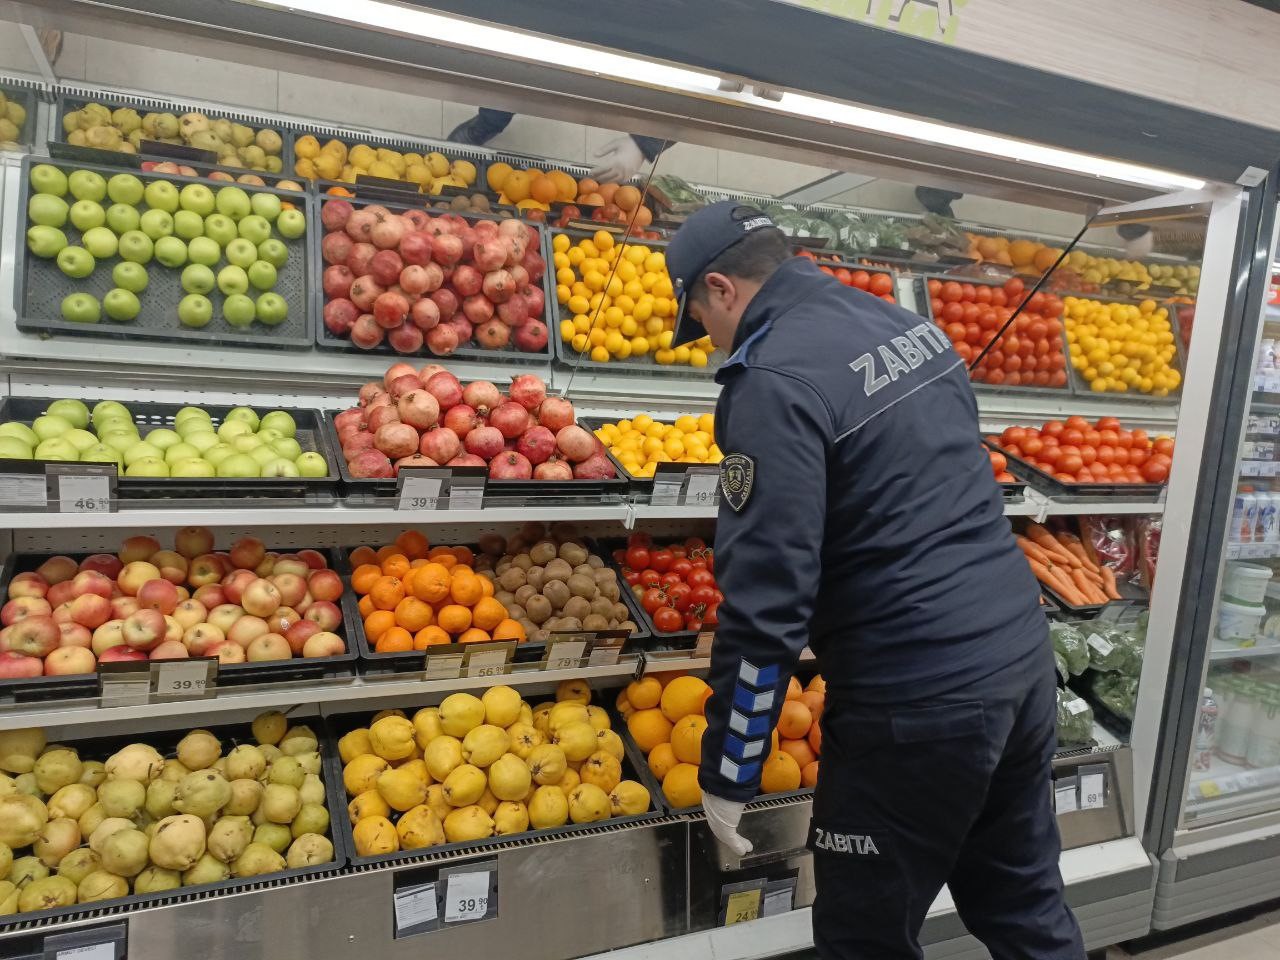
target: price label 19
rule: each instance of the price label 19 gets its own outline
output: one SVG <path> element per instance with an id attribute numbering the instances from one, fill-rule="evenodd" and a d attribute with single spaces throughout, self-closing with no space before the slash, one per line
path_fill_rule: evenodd
<path id="1" fill-rule="evenodd" d="M 684 497 L 684 503 L 702 506 L 709 506 L 714 504 L 718 501 L 719 472 L 691 472 L 688 477 Z"/>

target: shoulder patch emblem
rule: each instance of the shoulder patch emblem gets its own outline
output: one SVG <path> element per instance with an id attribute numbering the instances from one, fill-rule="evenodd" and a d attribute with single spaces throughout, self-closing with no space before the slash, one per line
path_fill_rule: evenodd
<path id="1" fill-rule="evenodd" d="M 742 512 L 749 499 L 753 489 L 755 464 L 751 457 L 741 453 L 731 453 L 724 456 L 720 464 L 720 485 L 723 498 L 735 512 Z"/>

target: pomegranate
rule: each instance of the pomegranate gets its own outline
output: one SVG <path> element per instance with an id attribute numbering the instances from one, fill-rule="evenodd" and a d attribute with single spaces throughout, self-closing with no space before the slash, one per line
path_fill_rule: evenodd
<path id="1" fill-rule="evenodd" d="M 398 250 L 405 263 L 415 265 L 424 266 L 431 262 L 432 248 L 432 241 L 429 235 L 419 230 L 415 230 L 406 233 L 400 242 Z"/>
<path id="2" fill-rule="evenodd" d="M 352 343 L 362 349 L 372 349 L 382 343 L 386 333 L 369 312 L 360 315 L 352 326 L 349 336 Z"/>
<path id="3" fill-rule="evenodd" d="M 443 426 L 453 432 L 460 440 L 468 435 L 474 429 L 484 424 L 483 419 L 474 408 L 464 403 L 462 403 L 448 409 L 445 413 L 442 422 Z"/>
<path id="4" fill-rule="evenodd" d="M 385 393 L 385 383 L 381 381 L 369 381 L 360 388 L 358 395 L 359 405 L 362 407 L 366 407 L 381 394 Z"/>
<path id="5" fill-rule="evenodd" d="M 322 239 L 322 256 L 325 262 L 331 264 L 337 264 L 346 263 L 356 245 L 345 232 L 329 233 Z"/>
<path id="6" fill-rule="evenodd" d="M 548 338 L 548 331 L 546 325 L 539 320 L 531 320 L 516 329 L 514 336 L 514 341 L 517 348 L 525 352 L 540 352 L 546 349 Z"/>
<path id="7" fill-rule="evenodd" d="M 460 343 L 456 332 L 451 326 L 443 325 L 438 325 L 427 332 L 426 342 L 429 349 L 432 353 L 441 356 L 446 356 L 454 352 Z"/>
<path id="8" fill-rule="evenodd" d="M 417 376 L 417 370 L 414 366 L 405 362 L 401 361 L 391 365 L 383 375 L 383 386 L 389 389 L 391 384 L 396 380 L 404 376 Z"/>
<path id="9" fill-rule="evenodd" d="M 439 404 L 434 396 L 425 389 L 412 391 L 399 398 L 397 408 L 403 422 L 421 431 L 434 426 L 438 421 L 440 409 Z"/>
<path id="10" fill-rule="evenodd" d="M 474 329 L 468 320 L 461 314 L 456 314 L 446 322 L 443 320 L 441 325 L 447 325 L 453 329 L 457 337 L 459 346 L 465 345 L 471 342 L 474 336 Z"/>
<path id="11" fill-rule="evenodd" d="M 446 463 L 445 466 L 452 467 L 486 467 L 486 461 L 482 458 L 476 455 L 468 453 L 463 453 Z"/>
<path id="12" fill-rule="evenodd" d="M 521 264 L 517 264 L 508 268 L 517 290 L 523 292 L 525 288 L 529 285 L 529 276 L 527 271 Z"/>
<path id="13" fill-rule="evenodd" d="M 494 305 L 481 294 L 478 293 L 465 298 L 462 304 L 463 313 L 469 323 L 476 325 L 482 324 L 492 319 L 494 315 Z"/>
<path id="14" fill-rule="evenodd" d="M 529 460 L 519 452 L 513 451 L 505 451 L 491 461 L 489 465 L 489 475 L 492 479 L 515 480 L 526 480 L 532 477 L 532 466 Z"/>
<path id="15" fill-rule="evenodd" d="M 364 451 L 348 462 L 348 468 L 353 477 L 360 479 L 369 478 L 387 478 L 394 475 L 391 461 L 387 456 L 376 449 Z"/>
<path id="16" fill-rule="evenodd" d="M 422 366 L 417 373 L 419 377 L 425 385 L 435 373 L 447 372 L 446 368 L 439 364 L 429 363 Z"/>
<path id="17" fill-rule="evenodd" d="M 409 306 L 407 299 L 401 294 L 392 291 L 388 291 L 379 295 L 373 303 L 373 313 L 376 321 L 382 326 L 390 330 L 400 326 L 408 316 Z"/>
<path id="18" fill-rule="evenodd" d="M 374 435 L 366 430 L 352 433 L 342 445 L 342 452 L 345 459 L 350 461 L 358 454 L 366 450 L 375 448 Z"/>
<path id="19" fill-rule="evenodd" d="M 557 448 L 565 458 L 575 463 L 583 462 L 597 452 L 597 441 L 593 435 L 581 427 L 571 424 L 560 429 L 556 434 Z"/>
<path id="20" fill-rule="evenodd" d="M 466 298 L 480 293 L 484 280 L 484 275 L 473 266 L 466 264 L 461 264 L 455 268 L 450 281 L 453 288 L 460 297 Z"/>
<path id="21" fill-rule="evenodd" d="M 545 272 L 546 266 L 544 259 L 536 253 L 536 247 L 531 247 L 525 254 L 520 262 L 528 274 L 530 283 L 536 284 L 542 277 Z"/>
<path id="22" fill-rule="evenodd" d="M 414 208 L 404 212 L 402 215 L 412 226 L 415 231 L 425 231 L 429 228 L 431 221 L 431 217 L 422 209 Z"/>
<path id="23" fill-rule="evenodd" d="M 512 401 L 505 401 L 493 410 L 489 417 L 490 426 L 496 428 L 505 439 L 516 439 L 532 425 L 532 419 L 527 409 L 519 403 Z"/>
<path id="24" fill-rule="evenodd" d="M 352 240 L 359 242 L 372 242 L 372 230 L 376 222 L 376 217 L 369 207 L 362 210 L 353 210 L 344 224 L 344 230 Z"/>
<path id="25" fill-rule="evenodd" d="M 396 422 L 384 424 L 376 432 L 374 439 L 374 444 L 379 450 L 390 458 L 398 458 L 408 456 L 418 451 L 418 433 L 410 424 Z"/>
<path id="26" fill-rule="evenodd" d="M 538 408 L 537 415 L 539 423 L 554 433 L 574 423 L 576 416 L 572 403 L 565 398 L 557 397 L 547 397 Z"/>
<path id="27" fill-rule="evenodd" d="M 573 469 L 573 474 L 576 479 L 598 480 L 603 479 L 613 479 L 616 475 L 613 465 L 602 452 L 597 451 L 585 460 L 576 464 Z"/>
<path id="28" fill-rule="evenodd" d="M 398 402 L 405 395 L 414 391 L 421 390 L 423 386 L 416 373 L 407 373 L 399 376 L 389 384 L 388 392 L 393 402 Z"/>
<path id="29" fill-rule="evenodd" d="M 419 329 L 409 324 L 403 324 L 389 332 L 387 341 L 397 353 L 404 355 L 410 355 L 418 353 L 423 346 L 424 336 Z"/>
<path id="30" fill-rule="evenodd" d="M 438 467 L 440 464 L 431 458 L 418 453 L 395 460 L 394 468 L 397 473 L 404 468 Z"/>
<path id="31" fill-rule="evenodd" d="M 545 462 L 555 452 L 556 446 L 555 435 L 547 428 L 543 426 L 533 426 L 522 433 L 517 441 L 516 450 L 531 463 L 535 465 Z"/>
<path id="32" fill-rule="evenodd" d="M 428 284 L 431 278 L 423 266 L 411 264 L 403 268 L 399 276 L 399 285 L 404 292 L 413 297 L 419 297 L 428 292 Z"/>
<path id="33" fill-rule="evenodd" d="M 343 263 L 338 263 L 327 267 L 324 271 L 322 279 L 322 287 L 327 298 L 333 298 L 346 297 L 355 278 L 355 274 Z"/>
<path id="34" fill-rule="evenodd" d="M 504 302 L 510 298 L 516 290 L 510 273 L 504 269 L 499 269 L 485 274 L 483 278 L 482 289 L 485 296 L 496 304 Z"/>
<path id="35" fill-rule="evenodd" d="M 370 265 L 374 256 L 377 252 L 377 248 L 368 243 L 354 243 L 346 260 L 347 265 L 357 277 L 370 273 Z"/>
<path id="36" fill-rule="evenodd" d="M 535 466 L 533 473 L 533 479 L 540 480 L 547 480 L 568 481 L 574 479 L 573 471 L 567 461 L 553 457 Z"/>
<path id="37" fill-rule="evenodd" d="M 472 248 L 472 259 L 479 272 L 488 273 L 502 267 L 505 262 L 507 252 L 499 238 L 495 236 L 490 239 L 482 239 L 477 241 Z"/>
<path id="38" fill-rule="evenodd" d="M 441 411 L 445 411 L 461 403 L 463 393 L 461 384 L 455 376 L 447 371 L 442 371 L 432 375 L 425 383 L 425 389 L 437 399 Z"/>
<path id="39" fill-rule="evenodd" d="M 450 289 L 441 287 L 431 293 L 430 298 L 438 308 L 441 322 L 448 321 L 457 311 L 460 301 L 456 294 Z"/>
<path id="40" fill-rule="evenodd" d="M 480 417 L 487 417 L 490 411 L 498 406 L 502 401 L 502 395 L 497 386 L 490 381 L 478 380 L 467 384 L 463 390 L 463 403 L 473 407 Z"/>
<path id="41" fill-rule="evenodd" d="M 330 199 L 323 204 L 321 212 L 321 221 L 326 231 L 335 231 L 342 230 L 354 210 L 353 206 L 346 199 Z"/>
<path id="42" fill-rule="evenodd" d="M 349 334 L 360 312 L 356 306 L 349 300 L 344 298 L 339 298 L 328 301 L 323 308 L 323 321 L 326 329 L 335 336 L 344 337 Z"/>
<path id="43" fill-rule="evenodd" d="M 444 282 L 444 272 L 442 267 L 434 262 L 431 262 L 423 266 L 426 273 L 426 281 L 425 292 L 430 293 L 439 289 Z"/>
<path id="44" fill-rule="evenodd" d="M 464 439 L 464 445 L 467 452 L 483 458 L 486 462 L 501 453 L 504 448 L 504 436 L 498 429 L 492 426 L 480 426 L 470 431 Z"/>
<path id="45" fill-rule="evenodd" d="M 379 284 L 387 286 L 397 283 L 404 265 L 400 257 L 394 250 L 381 249 L 373 257 L 370 263 L 369 272 Z"/>
<path id="46" fill-rule="evenodd" d="M 464 243 L 459 237 L 448 234 L 437 235 L 433 241 L 432 248 L 432 258 L 438 263 L 445 266 L 457 264 L 462 258 L 464 251 Z"/>
<path id="47" fill-rule="evenodd" d="M 487 349 L 502 349 L 508 345 L 510 338 L 510 328 L 499 320 L 493 319 L 475 327 L 474 338 L 481 346 Z"/>
<path id="48" fill-rule="evenodd" d="M 462 441 L 452 429 L 441 427 L 428 430 L 422 434 L 419 445 L 419 453 L 431 458 L 439 463 L 444 463 L 452 459 L 462 452 Z"/>
<path id="49" fill-rule="evenodd" d="M 398 215 L 387 212 L 375 215 L 374 222 L 370 230 L 370 241 L 379 248 L 385 250 L 397 248 L 404 236 L 406 231 L 405 221 Z"/>
<path id="50" fill-rule="evenodd" d="M 349 425 L 354 426 L 358 426 L 364 421 L 364 411 L 358 407 L 353 408 L 349 408 L 335 415 L 334 420 L 335 427 L 340 431 L 345 427 Z M 361 390 L 362 399 L 366 387 L 362 387 Z"/>
<path id="51" fill-rule="evenodd" d="M 369 414 L 368 430 L 375 432 L 386 424 L 399 422 L 399 414 L 397 406 L 389 404 L 375 409 Z"/>
<path id="52" fill-rule="evenodd" d="M 358 308 L 366 312 L 371 312 L 375 302 L 386 290 L 370 275 L 358 276 L 353 282 L 348 296 Z"/>
<path id="53" fill-rule="evenodd" d="M 523 288 L 521 292 L 525 299 L 527 304 L 530 317 L 539 318 L 542 316 L 545 304 L 545 295 L 541 286 L 535 285 L 530 285 Z"/>
<path id="54" fill-rule="evenodd" d="M 546 398 L 546 386 L 540 377 L 533 374 L 521 374 L 513 378 L 508 392 L 511 400 L 530 411 L 536 410 Z"/>
<path id="55" fill-rule="evenodd" d="M 531 319 L 526 299 L 520 293 L 515 293 L 507 300 L 499 305 L 497 309 L 498 316 L 501 321 L 511 327 L 520 327 Z"/>
<path id="56" fill-rule="evenodd" d="M 410 311 L 410 320 L 414 326 L 425 333 L 437 326 L 440 320 L 439 310 L 434 301 L 425 297 L 415 302 Z"/>

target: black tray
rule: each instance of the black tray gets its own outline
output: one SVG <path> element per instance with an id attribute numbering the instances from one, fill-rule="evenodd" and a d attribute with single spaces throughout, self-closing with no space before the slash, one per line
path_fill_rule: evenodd
<path id="1" fill-rule="evenodd" d="M 628 471 L 606 446 L 605 454 L 617 471 L 619 476 L 625 478 L 632 488 L 638 492 L 651 491 L 655 479 L 651 477 L 636 477 Z M 581 417 L 577 417 L 577 423 L 594 435 L 595 430 L 607 423 L 613 423 L 617 421 L 604 417 Z M 686 466 L 696 466 L 699 464 L 689 464 Z"/>
<path id="2" fill-rule="evenodd" d="M 346 588 L 338 604 L 343 616 L 343 627 L 338 631 L 348 646 L 344 653 L 322 658 L 293 658 L 288 660 L 218 664 L 216 679 L 219 688 L 236 687 L 255 684 L 306 681 L 354 675 L 357 656 L 356 629 L 363 636 L 362 623 L 354 594 L 344 577 Z M 47 676 L 0 680 L 0 698 L 12 697 L 14 702 L 57 700 L 100 696 L 98 673 L 51 677 Z M 0 572 L 0 597 L 16 574 L 35 570 L 54 554 L 11 554 Z M 315 548 L 325 556 L 330 568 L 340 573 L 338 552 L 328 548 Z M 79 562 L 91 554 L 83 552 L 66 555 Z"/>
<path id="3" fill-rule="evenodd" d="M 1113 604 L 1130 604 L 1135 601 L 1146 603 L 1149 599 L 1148 593 L 1142 588 L 1125 581 L 1117 580 L 1117 590 L 1123 598 L 1118 601 L 1110 601 L 1100 604 L 1089 604 L 1081 606 L 1075 606 L 1069 603 L 1047 584 L 1039 583 L 1041 592 L 1048 601 L 1042 608 L 1048 611 L 1051 603 L 1056 609 L 1057 619 L 1080 620 L 1096 618 L 1102 611 Z"/>
<path id="4" fill-rule="evenodd" d="M 486 152 L 464 145 L 441 142 L 418 141 L 327 125 L 290 121 L 283 125 L 282 134 L 286 138 L 283 154 L 285 159 L 284 174 L 306 180 L 302 175 L 296 173 L 296 144 L 299 139 L 309 135 L 315 137 L 322 147 L 331 140 L 342 142 L 348 149 L 363 144 L 375 149 L 383 148 L 402 153 L 417 153 L 424 157 L 431 152 L 440 152 L 450 160 L 467 160 L 475 165 L 477 172 L 476 182 L 468 188 L 446 188 L 454 191 L 434 195 L 423 193 L 423 200 L 448 199 L 460 190 L 469 193 L 484 193 L 493 197 L 487 186 L 487 169 L 493 158 Z M 353 191 L 355 185 L 337 181 L 326 182 L 337 183 Z M 406 185 L 416 189 L 418 185 L 404 180 Z M 326 181 L 318 176 L 314 182 Z"/>
<path id="5" fill-rule="evenodd" d="M 1136 306 L 1146 299 L 1152 300 L 1168 311 L 1175 352 L 1171 365 L 1184 379 L 1166 397 L 1157 397 L 1152 394 L 1134 390 L 1122 393 L 1113 390 L 1095 394 L 1080 372 L 1068 361 L 1067 369 L 1070 382 L 1077 395 L 1107 398 L 1118 398 L 1122 401 L 1137 399 L 1151 404 L 1171 405 L 1179 403 L 1182 395 L 1182 384 L 1185 380 L 1186 362 L 1185 350 L 1178 318 L 1177 304 L 1162 303 L 1160 298 L 1174 295 L 1171 291 L 1150 296 L 1126 296 L 1115 294 L 1093 294 L 1069 292 L 1057 293 L 1060 298 L 1071 296 L 1078 299 L 1095 301 L 1101 303 L 1118 303 Z M 1070 345 L 1066 344 L 1070 360 Z"/>
<path id="6" fill-rule="evenodd" d="M 325 232 L 322 225 L 317 231 L 309 231 L 309 246 L 310 268 L 314 283 L 313 321 L 316 345 L 321 348 L 362 355 L 378 355 L 401 359 L 408 357 L 423 357 L 441 359 L 464 359 L 523 366 L 543 366 L 552 354 L 551 340 L 550 303 L 555 300 L 554 274 L 545 255 L 544 232 L 540 224 L 525 222 L 539 233 L 539 249 L 549 265 L 540 282 L 544 295 L 543 319 L 548 327 L 548 345 L 539 352 L 523 352 L 511 346 L 501 350 L 494 350 L 472 345 L 462 345 L 446 356 L 437 355 L 424 343 L 422 348 L 414 354 L 402 354 L 395 351 L 385 339 L 375 347 L 365 350 L 351 343 L 349 339 L 332 335 L 323 322 L 323 311 L 326 301 L 321 280 L 325 267 L 321 249 Z M 393 211 L 423 209 L 432 216 L 443 215 L 447 211 L 427 211 L 424 205 L 392 200 L 318 197 L 315 201 L 316 217 L 327 199 L 346 199 L 357 208 L 376 203 Z M 503 218 L 493 215 L 457 213 L 463 219 L 473 222 L 484 219 L 500 222 Z M 354 186 L 348 186 L 352 192 L 358 192 Z"/>
<path id="7" fill-rule="evenodd" d="M 622 565 L 615 560 L 613 555 L 614 549 L 625 548 L 626 540 L 600 540 L 597 545 L 599 555 L 618 572 L 619 580 L 631 594 L 632 607 L 641 619 L 636 623 L 651 634 L 649 649 L 655 651 L 694 651 L 700 633 L 715 632 L 715 627 L 707 628 L 702 631 L 681 630 L 668 633 L 657 630 L 651 616 L 644 610 L 639 597 L 635 596 L 622 574 Z"/>
<path id="8" fill-rule="evenodd" d="M 627 730 L 618 728 L 616 715 L 611 710 L 611 724 L 624 743 L 623 778 L 640 782 L 649 789 L 652 809 L 642 814 L 610 818 L 586 824 L 567 823 L 561 827 L 539 830 L 531 828 L 523 833 L 489 837 L 477 841 L 449 843 L 380 855 L 362 857 L 355 853 L 353 827 L 348 816 L 333 818 L 330 822 L 341 822 L 333 831 L 341 834 L 344 852 L 352 866 L 382 865 L 458 852 L 477 852 L 501 846 L 515 840 L 532 840 L 561 838 L 603 827 L 639 824 L 666 817 L 667 809 L 660 789 L 655 793 L 645 780 L 647 765 L 640 769 L 635 767 L 632 753 L 626 750 Z M 335 743 L 349 731 L 366 724 L 376 713 L 372 711 L 362 710 L 348 713 L 330 713 L 327 720 L 335 748 L 324 754 L 326 789 L 331 782 L 341 785 L 343 765 Z M 607 695 L 601 694 L 599 705 L 604 706 Z M 465 685 L 454 692 L 465 692 Z M 411 708 L 405 708 L 405 712 L 412 716 Z"/>
<path id="9" fill-rule="evenodd" d="M 235 498 L 238 506 L 278 504 L 281 498 L 304 500 L 311 504 L 326 505 L 334 503 L 340 465 L 345 472 L 345 462 L 334 451 L 332 436 L 319 411 L 312 409 L 273 408 L 282 409 L 293 417 L 297 426 L 295 437 L 304 452 L 319 452 L 325 457 L 329 472 L 326 477 L 222 478 L 151 478 L 118 476 L 118 489 L 121 500 L 199 500 L 214 497 Z M 126 405 L 140 428 L 170 427 L 177 412 L 183 408 L 184 404 L 132 401 Z M 54 398 L 0 397 L 0 422 L 16 420 L 28 423 L 43 414 Z M 216 425 L 233 406 L 201 404 Z M 102 398 L 84 400 L 90 410 Z"/>
<path id="10" fill-rule="evenodd" d="M 1091 499 L 1102 497 L 1121 502 L 1146 502 L 1158 500 L 1165 488 L 1165 484 L 1135 483 L 1068 483 L 1058 480 L 1022 459 L 1009 453 L 998 445 L 984 438 L 983 445 L 1006 456 L 1010 473 L 1029 482 L 1032 487 L 1056 499 L 1065 501 Z"/>
<path id="11" fill-rule="evenodd" d="M 61 318 L 60 303 L 66 295 L 76 292 L 89 292 L 99 299 L 114 287 L 110 270 L 121 260 L 117 255 L 98 263 L 91 275 L 77 281 L 65 276 L 53 261 L 31 255 L 24 242 L 15 246 L 15 307 L 19 329 L 44 335 L 66 334 L 127 340 L 175 341 L 224 346 L 249 346 L 282 349 L 309 349 L 314 340 L 311 290 L 320 280 L 312 275 L 306 235 L 294 240 L 285 240 L 272 233 L 286 245 L 290 262 L 280 270 L 275 290 L 288 303 L 288 317 L 274 328 L 255 322 L 248 332 L 233 327 L 221 318 L 222 293 L 215 287 L 207 296 L 213 304 L 215 316 L 205 328 L 189 329 L 179 324 L 175 308 L 184 295 L 180 282 L 181 270 L 153 264 L 146 266 L 151 285 L 139 297 L 143 308 L 135 320 L 119 323 L 104 317 L 96 323 L 72 323 Z M 270 193 L 301 206 L 308 220 L 307 233 L 315 233 L 318 222 L 310 195 L 290 191 L 173 175 L 137 171 L 133 174 L 144 183 L 167 179 L 178 187 L 201 182 L 215 191 L 224 186 L 236 186 L 248 193 Z M 93 170 L 108 179 L 123 171 L 109 166 L 27 156 L 23 161 L 19 200 L 24 226 L 31 189 L 28 175 L 32 166 L 46 162 L 68 173 L 77 170 Z M 78 243 L 81 235 L 69 221 L 62 229 L 71 243 Z"/>
<path id="12" fill-rule="evenodd" d="M 663 377 L 698 380 L 710 380 L 729 356 L 723 350 L 717 350 L 708 356 L 708 365 L 704 368 L 695 368 L 685 364 L 658 365 L 651 352 L 638 359 L 612 360 L 605 362 L 591 360 L 588 353 L 579 354 L 574 352 L 571 345 L 563 340 L 560 331 L 561 320 L 568 319 L 566 307 L 560 304 L 553 285 L 547 301 L 549 313 L 548 325 L 549 339 L 554 346 L 555 360 L 561 365 L 585 370 L 647 375 L 660 371 Z M 563 234 L 575 241 L 592 237 L 592 232 L 570 228 L 551 228 L 546 231 L 545 257 L 548 264 L 548 274 L 554 274 L 552 241 L 555 235 Z M 644 240 L 634 244 L 664 251 L 670 241 L 660 240 Z M 617 237 L 617 243 L 632 243 L 629 239 Z"/>
<path id="13" fill-rule="evenodd" d="M 339 824 L 348 824 L 339 764 L 337 781 L 333 779 L 331 764 L 336 758 L 336 746 L 326 735 L 322 719 L 318 715 L 290 716 L 290 725 L 305 724 L 315 732 L 322 761 L 321 775 L 325 785 L 326 803 L 330 816 L 329 838 L 334 847 L 334 860 L 326 864 L 290 869 L 243 879 L 231 879 L 214 883 L 188 886 L 153 894 L 132 894 L 124 897 L 47 910 L 15 914 L 0 918 L 0 931 L 9 926 L 25 928 L 35 922 L 45 923 L 72 920 L 100 913 L 104 910 L 148 908 L 186 900 L 193 894 L 204 897 L 226 895 L 257 889 L 264 883 L 339 873 L 349 860 L 347 838 Z M 75 748 L 82 758 L 104 760 L 123 746 L 144 739 L 168 758 L 191 726 L 149 732 L 143 739 L 136 735 L 115 735 L 63 741 L 68 746 Z M 250 722 L 231 725 L 212 726 L 209 730 L 224 742 L 224 755 L 228 746 L 236 742 L 257 743 L 252 736 Z"/>
<path id="14" fill-rule="evenodd" d="M 40 96 L 38 88 L 34 84 L 30 86 L 24 85 L 32 82 L 11 78 L 0 78 L 0 90 L 8 100 L 18 103 L 27 112 L 24 122 L 20 128 L 17 141 L 20 145 L 31 147 L 35 142 L 37 124 L 36 117 Z"/>
<path id="15" fill-rule="evenodd" d="M 621 475 L 611 480 L 579 480 L 559 481 L 486 479 L 485 500 L 535 499 L 540 501 L 550 498 L 597 498 L 610 494 L 621 496 L 629 489 L 629 481 Z M 365 479 L 351 477 L 344 457 L 339 453 L 336 457 L 345 495 L 348 500 L 365 503 L 397 496 L 397 477 Z M 341 448 L 332 418 L 343 411 L 329 410 L 324 415 L 330 446 L 340 452 Z"/>

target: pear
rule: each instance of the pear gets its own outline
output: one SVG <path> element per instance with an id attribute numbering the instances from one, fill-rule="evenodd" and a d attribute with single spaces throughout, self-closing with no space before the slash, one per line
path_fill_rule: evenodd
<path id="1" fill-rule="evenodd" d="M 122 107 L 114 111 L 111 116 L 112 124 L 123 134 L 128 134 L 141 127 L 141 119 L 136 110 Z"/>
<path id="2" fill-rule="evenodd" d="M 197 112 L 183 114 L 179 119 L 179 133 L 188 143 L 194 134 L 210 130 L 210 121 L 207 115 Z"/>
<path id="3" fill-rule="evenodd" d="M 261 843 L 250 843 L 243 853 L 231 865 L 233 875 L 238 878 L 250 877 L 285 870 L 286 862 L 281 854 Z"/>

